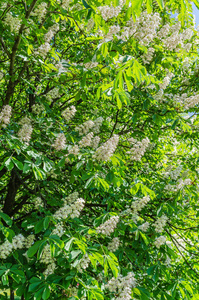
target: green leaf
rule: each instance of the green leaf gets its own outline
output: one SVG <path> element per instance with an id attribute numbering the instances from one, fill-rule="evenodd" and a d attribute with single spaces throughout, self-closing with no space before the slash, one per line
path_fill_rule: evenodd
<path id="1" fill-rule="evenodd" d="M 34 256 L 34 255 L 37 251 L 39 247 L 43 241 L 42 240 L 40 241 L 35 242 L 35 244 L 29 248 L 27 252 L 27 256 L 30 257 Z"/>
<path id="2" fill-rule="evenodd" d="M 45 176 L 45 173 L 40 169 L 34 165 L 32 165 L 32 168 L 36 179 L 39 180 L 43 180 Z"/>
<path id="3" fill-rule="evenodd" d="M 29 287 L 28 291 L 32 292 L 37 291 L 39 286 L 42 282 L 40 280 L 37 282 L 31 283 L 29 286 Z"/>
<path id="4" fill-rule="evenodd" d="M 100 253 L 94 252 L 96 253 L 92 253 L 93 256 L 103 267 L 104 263 L 104 258 Z"/>
<path id="5" fill-rule="evenodd" d="M 51 220 L 51 216 L 46 216 L 43 222 L 44 227 L 45 231 L 49 226 L 49 224 Z"/>
<path id="6" fill-rule="evenodd" d="M 41 220 L 37 222 L 37 225 L 36 223 L 34 230 L 35 228 L 35 234 L 39 233 L 40 232 L 44 229 L 44 224 L 43 226 L 44 221 L 42 218 Z"/>
<path id="7" fill-rule="evenodd" d="M 7 159 L 4 164 L 10 172 L 10 169 L 11 171 L 14 166 L 13 162 L 12 161 L 11 157 Z"/>
<path id="8" fill-rule="evenodd" d="M 45 300 L 49 298 L 50 296 L 50 287 L 47 285 L 46 285 L 42 295 L 42 299 Z"/>
<path id="9" fill-rule="evenodd" d="M 65 245 L 65 247 L 64 247 L 66 251 L 70 251 L 71 247 L 72 249 L 72 243 L 73 245 L 74 238 L 70 238 L 72 239 L 69 239 Z"/>
<path id="10" fill-rule="evenodd" d="M 120 110 L 122 107 L 122 103 L 119 97 L 119 95 L 116 95 L 117 105 Z"/>
<path id="11" fill-rule="evenodd" d="M 150 14 L 152 11 L 153 6 L 152 5 L 152 0 L 147 0 L 147 12 Z"/>
<path id="12" fill-rule="evenodd" d="M 26 174 L 30 171 L 31 167 L 31 162 L 29 163 L 25 163 L 23 167 L 23 173 Z"/>
<path id="13" fill-rule="evenodd" d="M 23 170 L 23 166 L 22 162 L 18 161 L 15 157 L 12 157 L 12 160 L 13 162 L 19 170 Z"/>
<path id="14" fill-rule="evenodd" d="M 64 247 L 64 243 L 57 235 L 53 235 L 49 237 L 49 240 L 53 241 L 59 248 L 63 248 Z"/>
<path id="15" fill-rule="evenodd" d="M 163 9 L 164 8 L 164 4 L 163 0 L 156 0 L 160 8 Z M 193 1 L 194 1 L 195 0 L 193 0 Z M 197 1 L 198 0 L 196 0 L 196 1 Z"/>
<path id="16" fill-rule="evenodd" d="M 88 3 L 84 0 L 82 0 L 82 2 L 85 8 L 91 8 L 89 4 L 88 6 Z"/>
<path id="17" fill-rule="evenodd" d="M 49 161 L 45 158 L 44 162 L 43 163 L 43 168 L 45 172 L 49 172 L 52 168 L 52 166 L 50 162 L 51 161 Z"/>
<path id="18" fill-rule="evenodd" d="M 12 221 L 10 217 L 6 214 L 2 212 L 0 212 L 0 218 L 2 218 L 10 227 L 12 225 Z"/>
<path id="19" fill-rule="evenodd" d="M 119 270 L 118 272 L 117 264 L 113 259 L 108 256 L 107 257 L 108 263 L 110 267 L 115 278 L 117 278 L 118 274 Z"/>

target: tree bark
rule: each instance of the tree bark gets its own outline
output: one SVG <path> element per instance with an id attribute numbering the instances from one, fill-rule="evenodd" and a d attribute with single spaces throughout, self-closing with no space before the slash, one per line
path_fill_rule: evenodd
<path id="1" fill-rule="evenodd" d="M 14 204 L 17 191 L 21 184 L 21 182 L 18 176 L 17 175 L 16 171 L 13 169 L 11 172 L 11 176 L 10 180 L 8 184 L 8 191 L 6 196 L 4 206 L 2 211 L 10 216 L 13 209 Z"/>

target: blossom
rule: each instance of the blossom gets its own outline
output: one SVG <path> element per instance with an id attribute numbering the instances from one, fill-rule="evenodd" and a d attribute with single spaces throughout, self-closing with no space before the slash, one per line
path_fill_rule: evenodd
<path id="1" fill-rule="evenodd" d="M 119 248 L 120 242 L 120 241 L 118 237 L 114 237 L 116 238 L 113 238 L 111 242 L 109 243 L 107 248 L 108 248 L 109 251 L 114 252 Z"/>
<path id="2" fill-rule="evenodd" d="M 117 135 L 113 135 L 112 137 L 98 148 L 93 156 L 93 158 L 99 161 L 105 161 L 109 160 L 111 156 L 112 156 L 116 149 L 119 141 L 119 136 Z"/>
<path id="3" fill-rule="evenodd" d="M 43 2 L 41 3 L 35 8 L 33 12 L 31 12 L 32 17 L 33 16 L 36 16 L 37 17 L 39 22 L 43 22 L 42 21 L 46 14 L 47 10 L 47 3 Z"/>
<path id="4" fill-rule="evenodd" d="M 100 141 L 100 137 L 99 136 L 95 136 L 92 140 L 91 143 L 91 147 L 95 149 L 97 149 Z"/>
<path id="5" fill-rule="evenodd" d="M 13 17 L 11 14 L 7 13 L 5 18 L 4 23 L 9 26 L 10 26 L 10 28 L 11 32 L 16 33 L 19 31 L 21 24 L 21 19 L 20 21 L 17 17 Z"/>
<path id="6" fill-rule="evenodd" d="M 40 46 L 35 52 L 36 54 L 42 56 L 40 57 L 45 58 L 49 51 L 50 51 L 51 47 L 49 43 L 50 42 L 46 42 Z"/>
<path id="7" fill-rule="evenodd" d="M 146 232 L 149 228 L 150 225 L 149 222 L 147 222 L 143 223 L 143 224 L 138 226 L 138 229 L 144 231 L 142 232 Z"/>
<path id="8" fill-rule="evenodd" d="M 84 137 L 79 142 L 80 147 L 84 147 L 91 146 L 91 144 L 93 136 L 93 132 L 89 133 Z"/>
<path id="9" fill-rule="evenodd" d="M 32 234 L 28 236 L 27 237 L 24 242 L 24 246 L 27 248 L 30 248 L 34 242 L 35 238 L 35 236 L 36 235 Z"/>
<path id="10" fill-rule="evenodd" d="M 157 237 L 154 243 L 154 245 L 159 249 L 164 243 L 165 245 L 166 239 L 166 237 L 164 236 L 159 236 L 158 239 Z"/>
<path id="11" fill-rule="evenodd" d="M 75 218 L 79 217 L 82 210 L 84 208 L 85 200 L 81 198 L 77 198 L 72 204 L 70 202 L 68 205 L 66 201 L 64 205 L 64 206 L 60 208 L 60 209 L 56 211 L 54 215 L 55 219 L 62 220 L 60 219 L 65 219 L 70 216 L 71 218 Z"/>
<path id="12" fill-rule="evenodd" d="M 40 261 L 41 263 L 50 264 L 54 262 L 54 260 L 51 256 L 51 254 L 50 245 L 48 244 L 46 244 L 43 249 L 40 257 Z"/>
<path id="13" fill-rule="evenodd" d="M 44 204 L 41 198 L 40 197 L 36 197 L 34 200 L 34 203 L 35 209 L 38 209 L 44 206 Z"/>
<path id="14" fill-rule="evenodd" d="M 5 105 L 2 109 L 2 111 L 0 113 L 0 124 L 3 123 L 2 127 L 3 126 L 4 127 L 10 123 L 11 114 L 12 110 L 11 106 L 7 105 Z"/>
<path id="15" fill-rule="evenodd" d="M 164 228 L 166 225 L 168 218 L 167 216 L 163 215 L 161 217 L 157 219 L 155 223 L 152 225 L 155 227 L 155 231 L 159 233 L 161 233 L 164 229 Z"/>
<path id="16" fill-rule="evenodd" d="M 138 139 L 131 138 L 128 140 L 133 146 L 131 150 L 127 151 L 127 154 L 130 154 L 132 160 L 141 161 L 141 159 L 145 152 L 150 142 L 148 138 L 145 138 L 141 141 L 136 140 Z"/>
<path id="17" fill-rule="evenodd" d="M 96 229 L 97 233 L 101 233 L 106 235 L 108 236 L 112 233 L 113 233 L 116 227 L 118 222 L 119 222 L 119 216 L 112 216 L 111 218 L 104 223 L 102 224 Z"/>
<path id="18" fill-rule="evenodd" d="M 92 128 L 93 133 L 99 133 L 100 129 L 101 126 L 104 119 L 101 117 L 98 118 L 94 120 L 94 124 Z"/>
<path id="19" fill-rule="evenodd" d="M 62 223 L 58 223 L 58 225 L 57 223 L 54 230 L 53 228 L 52 235 L 58 235 L 60 238 L 64 233 L 64 228 Z"/>
<path id="20" fill-rule="evenodd" d="M 83 135 L 88 133 L 90 129 L 94 126 L 94 122 L 90 120 L 87 121 L 77 127 L 76 128 L 77 131 L 79 131 L 79 135 Z"/>
<path id="21" fill-rule="evenodd" d="M 107 6 L 102 6 L 98 7 L 99 10 L 103 19 L 106 21 L 109 19 L 114 18 L 112 17 L 117 17 L 121 11 L 122 7 L 120 6 L 115 7 L 111 5 L 110 6 L 106 5 Z"/>
<path id="22" fill-rule="evenodd" d="M 60 97 L 59 89 L 60 91 L 59 87 L 57 87 L 52 89 L 47 93 L 46 98 L 47 100 L 52 101 L 52 99 L 54 99 Z"/>
<path id="23" fill-rule="evenodd" d="M 108 282 L 105 286 L 105 288 L 114 293 L 118 295 L 113 299 L 118 300 L 128 300 L 132 299 L 131 295 L 132 291 L 132 287 L 133 289 L 136 285 L 136 280 L 134 276 L 135 276 L 133 272 L 130 272 L 126 275 L 128 276 L 122 276 L 120 273 L 117 278 L 114 277 L 108 281 Z"/>
<path id="24" fill-rule="evenodd" d="M 57 151 L 65 149 L 66 145 L 66 138 L 64 134 L 65 133 L 59 133 L 53 145 L 52 145 Z"/>
<path id="25" fill-rule="evenodd" d="M 88 268 L 90 261 L 90 260 L 87 253 L 85 254 L 84 255 L 78 263 L 77 268 L 77 270 L 81 273 Z"/>
<path id="26" fill-rule="evenodd" d="M 5 259 L 14 251 L 12 250 L 22 249 L 24 247 L 25 243 L 25 238 L 22 234 L 18 234 L 13 237 L 12 242 L 10 242 L 7 240 L 2 244 L 0 246 L 0 258 Z"/>
<path id="27" fill-rule="evenodd" d="M 23 124 L 20 130 L 19 129 L 18 135 L 21 141 L 23 141 L 27 144 L 29 144 L 31 137 L 31 136 L 33 129 L 32 125 L 26 123 L 24 124 Z"/>
<path id="28" fill-rule="evenodd" d="M 49 275 L 53 274 L 56 267 L 56 264 L 53 262 L 49 264 L 43 273 L 46 277 Z"/>
<path id="29" fill-rule="evenodd" d="M 66 118 L 66 121 L 68 121 L 72 118 L 73 118 L 76 112 L 76 110 L 75 106 L 70 106 L 72 107 L 69 107 L 65 110 L 62 112 L 62 116 L 63 116 L 65 120 Z"/>

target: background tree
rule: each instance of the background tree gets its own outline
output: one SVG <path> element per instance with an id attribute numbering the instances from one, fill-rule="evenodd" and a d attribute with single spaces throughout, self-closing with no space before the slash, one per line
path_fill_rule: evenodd
<path id="1" fill-rule="evenodd" d="M 14 299 L 16 295 L 22 299 L 118 299 L 197 299 L 199 269 L 198 260 L 198 100 L 198 34 L 193 20 L 191 3 L 187 1 L 145 1 L 141 0 L 127 1 L 38 1 L 8 1 L 0 3 L 1 48 L 0 95 L 1 102 L 0 123 L 1 130 L 0 141 L 1 166 L 0 171 L 1 182 L 0 269 L 2 299 Z M 173 16 L 178 13 L 178 20 Z"/>

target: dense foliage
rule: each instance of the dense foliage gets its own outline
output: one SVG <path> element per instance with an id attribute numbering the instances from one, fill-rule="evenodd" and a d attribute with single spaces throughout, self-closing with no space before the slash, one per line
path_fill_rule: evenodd
<path id="1" fill-rule="evenodd" d="M 186 0 L 179 1 L 123 0 L 81 0 L 23 0 L 1 0 L 0 5 L 0 155 L 1 162 L 0 171 L 0 283 L 0 299 L 80 299 L 96 300 L 165 299 L 199 299 L 198 228 L 199 209 L 198 200 L 198 168 L 199 96 L 198 92 L 199 78 L 199 59 L 198 54 L 199 36 L 192 15 L 192 4 Z M 195 4 L 199 7 L 198 0 L 193 0 Z"/>

